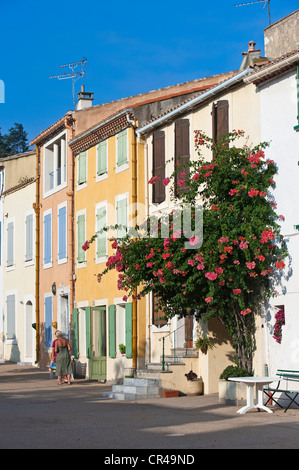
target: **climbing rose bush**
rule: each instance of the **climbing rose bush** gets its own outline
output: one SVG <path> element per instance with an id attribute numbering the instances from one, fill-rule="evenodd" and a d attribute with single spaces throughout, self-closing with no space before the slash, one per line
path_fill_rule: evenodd
<path id="1" fill-rule="evenodd" d="M 156 219 L 155 228 L 149 236 L 149 229 L 153 224 L 153 219 L 145 221 L 140 227 L 134 227 L 134 235 L 129 233 L 121 240 L 112 239 L 115 252 L 108 260 L 106 268 L 101 274 L 105 274 L 112 269 L 118 271 L 118 288 L 124 292 L 124 300 L 141 298 L 150 292 L 154 293 L 167 318 L 176 315 L 185 316 L 192 313 L 206 322 L 215 316 L 225 325 L 232 338 L 238 365 L 251 371 L 254 346 L 255 317 L 265 299 L 273 295 L 272 282 L 275 274 L 285 267 L 284 259 L 287 255 L 278 220 L 283 218 L 275 213 L 276 205 L 271 195 L 276 171 L 275 161 L 267 159 L 265 152 L 267 144 L 261 143 L 255 147 L 237 146 L 235 141 L 244 135 L 244 131 L 234 131 L 226 135 L 215 144 L 212 139 L 199 130 L 195 134 L 195 149 L 198 156 L 187 166 L 177 165 L 175 173 L 163 180 L 164 186 L 169 186 L 176 207 L 187 203 L 192 209 L 190 213 L 191 223 L 195 220 L 196 211 L 201 204 L 203 215 L 203 239 L 196 233 L 188 239 L 190 248 L 186 249 L 183 222 L 179 231 L 174 222 L 174 212 Z M 168 236 L 161 237 L 162 228 L 169 222 Z M 211 155 L 211 161 L 204 160 L 203 150 Z M 155 184 L 159 177 L 153 175 L 148 184 Z"/>

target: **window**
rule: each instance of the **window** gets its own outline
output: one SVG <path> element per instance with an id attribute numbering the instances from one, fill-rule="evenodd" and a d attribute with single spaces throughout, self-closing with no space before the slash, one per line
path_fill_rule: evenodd
<path id="1" fill-rule="evenodd" d="M 97 177 L 102 177 L 107 174 L 108 169 L 107 166 L 107 150 L 108 146 L 107 144 L 107 140 L 100 142 L 97 146 Z"/>
<path id="2" fill-rule="evenodd" d="M 77 215 L 77 262 L 80 263 L 84 263 L 85 261 L 85 252 L 82 248 L 86 240 L 85 229 L 85 212 L 83 215 L 82 213 Z"/>
<path id="3" fill-rule="evenodd" d="M 67 210 L 66 203 L 62 204 L 64 205 L 58 206 L 58 263 L 61 262 L 66 261 L 67 255 Z"/>
<path id="4" fill-rule="evenodd" d="M 189 175 L 189 168 L 188 164 L 190 159 L 189 134 L 189 119 L 180 119 L 175 122 L 175 184 L 175 195 L 178 196 L 187 192 L 189 188 L 188 187 L 185 182 Z"/>
<path id="5" fill-rule="evenodd" d="M 132 303 L 128 303 L 121 305 L 110 305 L 108 309 L 108 320 L 109 342 L 109 356 L 114 359 L 119 351 L 119 344 L 125 344 L 126 348 L 126 357 L 131 359 L 132 355 Z"/>
<path id="6" fill-rule="evenodd" d="M 46 195 L 51 194 L 66 185 L 66 132 L 64 132 L 53 139 L 47 144 L 44 147 L 44 194 Z"/>
<path id="7" fill-rule="evenodd" d="M 6 335 L 8 340 L 12 340 L 16 338 L 16 328 L 15 307 L 15 294 L 10 294 L 6 296 L 6 310 L 7 316 L 6 331 Z"/>
<path id="8" fill-rule="evenodd" d="M 128 208 L 127 197 L 123 195 L 116 197 L 116 224 L 118 225 L 117 232 L 117 239 L 119 239 L 125 237 L 127 232 L 128 220 Z"/>
<path id="9" fill-rule="evenodd" d="M 45 348 L 51 348 L 52 346 L 52 296 L 45 296 L 44 303 L 45 323 L 45 336 L 44 334 L 45 342 Z"/>
<path id="10" fill-rule="evenodd" d="M 14 223 L 13 221 L 9 221 L 7 224 L 7 267 L 12 267 L 14 264 Z"/>
<path id="11" fill-rule="evenodd" d="M 53 212 L 49 211 L 45 213 L 44 212 L 43 221 L 44 236 L 43 245 L 43 258 L 44 268 L 47 268 L 52 266 L 52 213 Z"/>
<path id="12" fill-rule="evenodd" d="M 107 232 L 102 230 L 107 226 L 107 203 L 103 203 L 96 206 L 96 232 L 99 232 L 97 236 L 96 245 L 96 254 L 97 262 L 101 262 L 101 258 L 106 257 L 107 253 Z"/>
<path id="13" fill-rule="evenodd" d="M 78 157 L 78 185 L 81 185 L 87 182 L 87 152 L 85 151 L 86 152 L 81 152 Z"/>
<path id="14" fill-rule="evenodd" d="M 128 155 L 127 134 L 127 130 L 125 130 L 117 134 L 117 146 L 116 144 L 117 152 L 117 168 L 119 168 L 128 163 Z"/>
<path id="15" fill-rule="evenodd" d="M 34 240 L 33 231 L 34 227 L 33 226 L 33 213 L 31 213 L 26 215 L 25 220 L 25 262 L 29 262 L 33 260 L 33 247 L 34 249 L 33 240 Z"/>
<path id="16" fill-rule="evenodd" d="M 163 181 L 165 177 L 165 135 L 164 131 L 156 131 L 153 135 L 153 176 L 157 176 L 157 179 L 152 187 L 153 188 L 152 199 L 152 203 L 162 203 L 165 199 L 165 186 L 163 185 Z"/>

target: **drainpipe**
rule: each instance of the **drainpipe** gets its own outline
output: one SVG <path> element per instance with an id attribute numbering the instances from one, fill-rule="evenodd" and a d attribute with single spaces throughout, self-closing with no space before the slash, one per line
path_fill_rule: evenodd
<path id="1" fill-rule="evenodd" d="M 36 221 L 35 232 L 36 230 L 35 251 L 35 302 L 36 338 L 36 354 L 35 363 L 37 364 L 39 361 L 39 334 L 40 330 L 39 319 L 39 269 L 40 247 L 39 239 L 40 233 L 40 216 L 39 193 L 39 189 L 40 177 L 39 173 L 40 163 L 40 151 L 38 146 L 36 146 L 36 192 L 35 203 L 33 203 L 33 207 L 35 212 Z"/>
<path id="2" fill-rule="evenodd" d="M 68 161 L 68 152 L 72 153 L 71 154 L 70 161 L 68 166 L 69 170 L 68 179 L 70 174 L 71 181 L 69 190 L 66 193 L 70 200 L 69 207 L 70 205 L 70 210 L 68 210 L 68 229 L 69 233 L 68 238 L 68 248 L 70 268 L 69 276 L 70 288 L 70 300 L 69 302 L 71 310 L 70 315 L 70 328 L 72 333 L 73 319 L 72 310 L 75 306 L 74 285 L 74 232 L 73 228 L 74 212 L 74 157 L 73 153 L 69 148 L 66 141 L 66 165 Z M 68 124 L 66 116 L 64 122 L 66 128 L 70 133 L 70 137 L 67 141 L 72 140 L 73 136 L 73 126 Z M 73 338 L 70 339 L 73 340 Z"/>
<path id="3" fill-rule="evenodd" d="M 135 221 L 137 221 L 137 150 L 135 128 L 135 121 L 130 120 L 128 114 L 126 115 L 128 123 L 132 126 L 133 132 L 133 137 L 132 148 L 133 152 L 132 161 L 132 202 L 134 206 L 134 211 L 133 216 Z M 137 288 L 133 292 L 134 298 L 132 304 L 132 367 L 136 372 L 137 366 L 137 312 Z"/>

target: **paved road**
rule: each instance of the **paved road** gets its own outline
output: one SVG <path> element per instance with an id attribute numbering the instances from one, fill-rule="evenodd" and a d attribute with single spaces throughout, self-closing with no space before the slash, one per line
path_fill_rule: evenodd
<path id="1" fill-rule="evenodd" d="M 244 415 L 236 415 L 237 407 L 218 404 L 218 395 L 187 397 L 150 399 L 126 402 L 101 397 L 101 392 L 111 389 L 108 385 L 78 379 L 71 385 L 56 386 L 56 380 L 49 380 L 49 373 L 32 367 L 21 367 L 11 363 L 0 364 L 0 449 L 102 449 L 101 459 L 117 459 L 119 455 L 133 456 L 140 449 L 148 450 L 143 456 L 154 455 L 153 459 L 163 450 L 167 452 L 198 457 L 198 449 L 299 449 L 299 408 L 290 410 L 286 413 L 276 407 L 273 414 L 253 410 Z M 133 460 L 128 462 L 132 467 L 136 467 Z"/>

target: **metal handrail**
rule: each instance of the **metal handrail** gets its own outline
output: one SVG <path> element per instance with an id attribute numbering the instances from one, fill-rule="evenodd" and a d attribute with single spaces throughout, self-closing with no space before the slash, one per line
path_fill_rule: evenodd
<path id="1" fill-rule="evenodd" d="M 161 338 L 159 338 L 159 341 L 163 340 L 162 341 L 162 371 L 165 371 L 165 338 L 171 335 L 176 332 L 176 331 L 186 325 L 184 323 L 178 327 L 174 330 L 173 330 Z M 187 346 L 186 349 L 187 351 Z M 175 347 L 174 349 L 176 349 Z"/>

